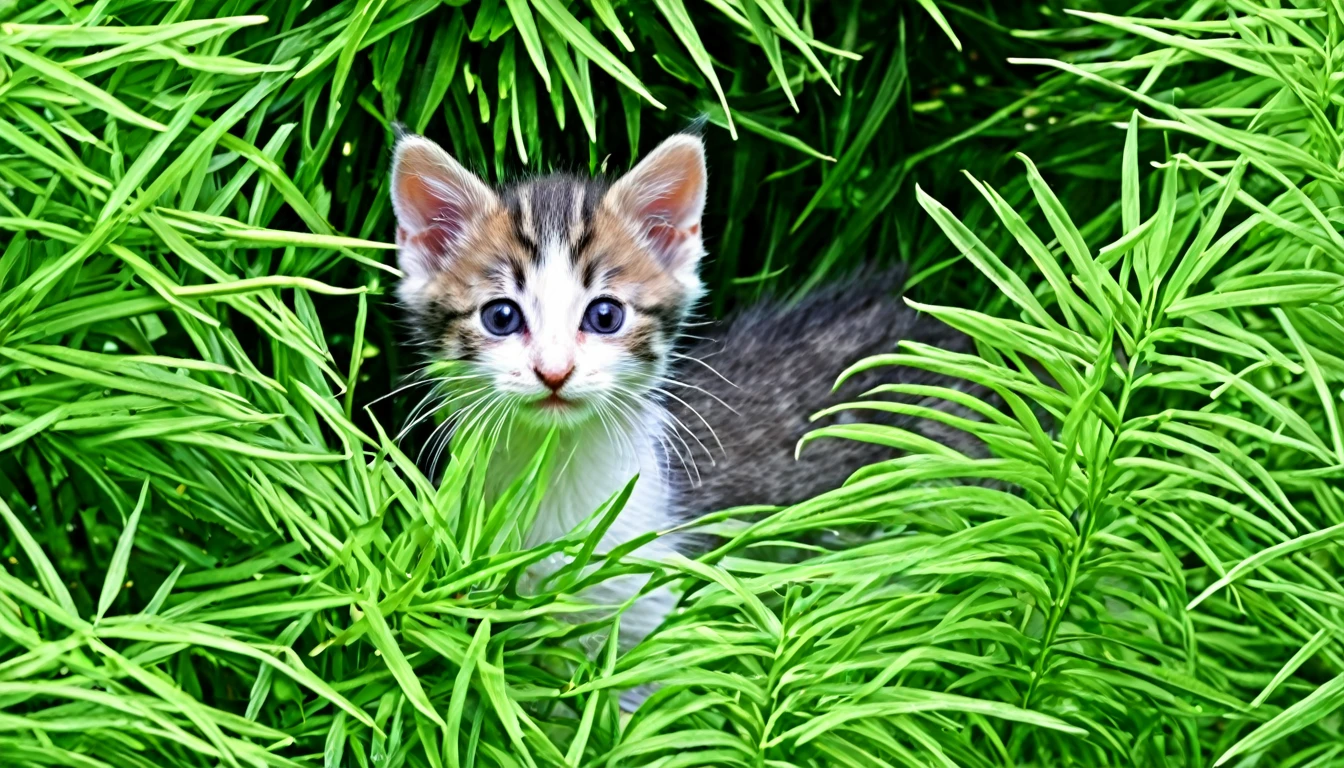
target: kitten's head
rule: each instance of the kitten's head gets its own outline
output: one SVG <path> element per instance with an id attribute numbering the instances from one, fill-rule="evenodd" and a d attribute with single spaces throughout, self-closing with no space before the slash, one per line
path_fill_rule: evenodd
<path id="1" fill-rule="evenodd" d="M 610 187 L 597 180 L 551 175 L 494 191 L 433 142 L 417 135 L 400 138 L 396 146 L 392 174 L 392 200 L 398 224 L 399 265 L 404 275 L 398 294 L 433 358 L 459 361 L 467 372 L 453 389 L 473 393 L 472 400 L 491 397 L 538 424 L 577 424 L 596 415 L 625 413 L 661 384 L 679 329 L 702 290 L 696 268 L 704 252 L 700 228 L 707 184 L 703 145 L 696 136 L 678 135 L 670 138 Z"/>

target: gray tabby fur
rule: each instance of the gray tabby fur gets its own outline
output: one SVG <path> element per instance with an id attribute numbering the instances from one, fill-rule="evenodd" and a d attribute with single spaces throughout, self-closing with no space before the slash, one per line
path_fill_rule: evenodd
<path id="1" fill-rule="evenodd" d="M 970 455 L 982 455 L 984 447 L 970 435 L 933 421 L 868 410 L 847 412 L 813 423 L 808 417 L 831 405 L 858 399 L 866 391 L 883 383 L 908 383 L 967 388 L 967 383 L 913 368 L 886 366 L 857 375 L 834 393 L 831 389 L 842 370 L 865 357 L 895 351 L 899 341 L 915 341 L 965 353 L 974 350 L 968 337 L 907 307 L 897 295 L 905 279 L 903 267 L 878 273 L 866 272 L 815 290 L 793 306 L 769 299 L 708 328 L 691 329 L 701 338 L 692 340 L 684 354 L 706 364 L 679 358 L 676 378 L 687 386 L 672 388 L 678 399 L 667 399 L 667 408 L 697 439 L 686 441 L 696 456 L 695 469 L 686 473 L 675 456 L 668 463 L 683 481 L 680 501 L 683 512 L 692 516 L 735 506 L 795 504 L 841 485 L 854 470 L 899 455 L 891 448 L 840 438 L 808 446 L 799 459 L 794 459 L 797 442 L 806 432 L 836 421 L 882 423 L 903 427 Z M 923 404 L 968 415 L 944 401 Z"/>

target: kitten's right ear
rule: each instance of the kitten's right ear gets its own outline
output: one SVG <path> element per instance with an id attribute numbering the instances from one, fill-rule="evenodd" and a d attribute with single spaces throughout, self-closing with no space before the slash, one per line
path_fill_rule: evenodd
<path id="1" fill-rule="evenodd" d="M 408 278 L 422 280 L 446 268 L 458 253 L 472 224 L 499 204 L 498 196 L 479 179 L 455 160 L 437 144 L 421 136 L 407 134 L 399 137 L 395 147 L 391 183 L 391 198 L 397 221 L 397 244 L 399 248 L 399 267 Z"/>
<path id="2" fill-rule="evenodd" d="M 615 209 L 625 217 L 645 245 L 657 258 L 662 266 L 673 271 L 693 275 L 699 261 L 704 255 L 701 221 L 705 205 L 707 176 L 703 142 L 698 136 L 678 134 L 667 139 L 610 188 L 608 197 Z"/>

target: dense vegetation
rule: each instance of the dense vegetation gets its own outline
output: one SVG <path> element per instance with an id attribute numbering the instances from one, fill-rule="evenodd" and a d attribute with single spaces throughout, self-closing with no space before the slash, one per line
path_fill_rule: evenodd
<path id="1" fill-rule="evenodd" d="M 1338 410 L 1344 371 L 1344 7 L 1336 0 L 993 2 L 806 0 L 198 0 L 12 0 L 0 3 L 0 747 L 0 764 L 27 766 L 680 766 L 1336 765 L 1344 763 L 1344 599 L 1337 539 L 1344 534 L 1344 435 Z M 976 338 L 976 356 L 914 346 L 855 365 L 915 365 L 980 384 L 994 404 L 953 389 L 876 392 L 852 406 L 939 417 L 980 437 L 993 455 L 974 459 L 891 427 L 827 427 L 802 449 L 823 452 L 834 439 L 879 440 L 906 452 L 797 507 L 728 511 L 707 520 L 723 544 L 701 559 L 657 564 L 591 549 L 583 531 L 543 549 L 519 551 L 518 529 L 535 509 L 546 456 L 493 508 L 481 503 L 481 440 L 467 439 L 434 481 L 416 461 L 418 434 L 396 440 L 417 395 L 386 397 L 421 361 L 399 341 L 385 172 L 394 121 L 429 134 L 493 178 L 557 168 L 619 171 L 663 137 L 704 115 L 710 152 L 711 315 L 769 293 L 800 291 L 863 262 L 910 262 L 912 304 Z M 630 654 L 584 652 L 610 626 L 567 622 L 583 582 L 635 570 L 678 584 L 686 598 L 669 624 Z M 512 587 L 526 565 L 563 548 L 576 560 L 535 597 Z M 615 691 L 654 680 L 663 686 L 633 717 L 620 716 Z M 949 398 L 982 415 L 971 422 L 911 402 Z M 836 529 L 863 533 L 852 546 L 799 544 Z"/>

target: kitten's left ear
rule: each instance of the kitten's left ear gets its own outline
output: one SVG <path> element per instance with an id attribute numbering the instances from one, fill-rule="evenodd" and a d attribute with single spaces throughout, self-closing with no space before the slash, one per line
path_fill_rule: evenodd
<path id="1" fill-rule="evenodd" d="M 607 195 L 612 206 L 632 224 L 645 244 L 667 269 L 674 271 L 693 270 L 704 253 L 701 230 L 701 220 L 706 198 L 707 176 L 703 143 L 697 136 L 678 134 L 667 139 L 633 169 L 614 184 Z"/>
<path id="2" fill-rule="evenodd" d="M 499 204 L 494 192 L 437 144 L 421 136 L 404 134 L 398 136 L 394 151 L 391 184 L 391 199 L 398 226 L 399 265 L 411 284 L 427 279 L 450 266 L 459 255 L 474 225 Z"/>

